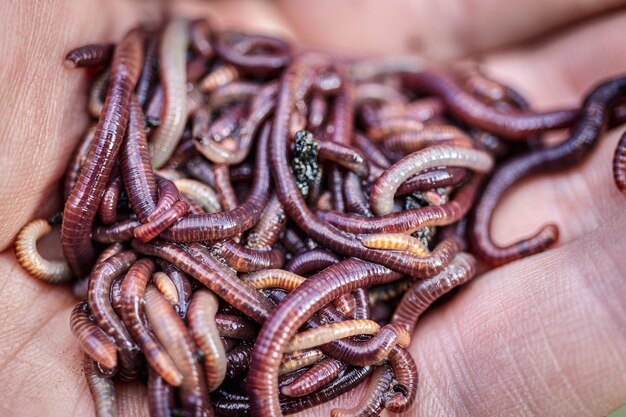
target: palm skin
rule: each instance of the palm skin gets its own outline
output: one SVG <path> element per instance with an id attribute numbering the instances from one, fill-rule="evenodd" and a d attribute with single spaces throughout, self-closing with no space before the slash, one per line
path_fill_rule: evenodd
<path id="1" fill-rule="evenodd" d="M 626 241 L 626 198 L 612 185 L 611 155 L 623 127 L 606 135 L 581 167 L 557 174 L 537 176 L 518 185 L 499 207 L 492 227 L 497 241 L 505 244 L 529 234 L 548 221 L 557 223 L 562 234 L 556 248 L 484 274 L 463 288 L 454 298 L 428 312 L 419 323 L 411 349 L 420 370 L 420 389 L 411 416 L 465 415 L 470 416 L 603 416 L 626 403 Z M 59 207 L 59 184 L 71 152 L 87 124 L 84 95 L 90 78 L 83 72 L 65 70 L 60 63 L 67 49 L 90 42 L 115 41 L 139 20 L 158 18 L 160 10 L 149 1 L 96 1 L 66 0 L 52 3 L 6 2 L 0 6 L 0 49 L 4 53 L 0 79 L 1 107 L 0 202 L 0 300 L 0 415 L 25 416 L 57 415 L 74 416 L 93 415 L 92 402 L 82 374 L 81 354 L 69 331 L 68 318 L 75 301 L 67 287 L 50 287 L 31 278 L 16 264 L 12 244 L 17 231 L 30 219 L 49 215 Z M 600 79 L 626 71 L 626 48 L 620 38 L 626 17 L 615 1 L 577 2 L 501 2 L 449 0 L 445 2 L 407 1 L 390 8 L 382 3 L 326 2 L 194 2 L 169 4 L 175 10 L 202 12 L 209 10 L 224 24 L 276 30 L 316 47 L 331 47 L 363 53 L 418 51 L 433 60 L 445 60 L 465 56 L 481 60 L 493 76 L 517 87 L 539 108 L 579 104 L 583 94 Z M 120 384 L 117 390 L 121 416 L 146 415 L 144 388 L 136 384 Z M 329 406 L 316 408 L 310 415 L 328 415 Z M 346 18 L 356 10 L 363 13 L 359 19 Z"/>

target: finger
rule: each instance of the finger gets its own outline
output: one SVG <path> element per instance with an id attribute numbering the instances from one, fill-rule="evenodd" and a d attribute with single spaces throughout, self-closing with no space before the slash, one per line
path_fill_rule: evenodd
<path id="1" fill-rule="evenodd" d="M 386 2 L 372 0 L 339 2 L 327 0 L 313 2 L 301 0 L 297 1 L 280 1 L 279 5 L 289 23 L 303 41 L 317 47 L 342 50 L 348 52 L 386 54 L 416 52 L 436 60 L 453 58 L 471 52 L 504 46 L 534 37 L 559 27 L 626 4 L 623 0 L 584 1 L 536 0 L 525 1 L 449 0 L 434 2 L 426 0 Z"/>
<path id="2" fill-rule="evenodd" d="M 4 250 L 22 226 L 44 208 L 56 191 L 54 187 L 62 177 L 70 155 L 87 124 L 85 108 L 88 77 L 84 71 L 71 71 L 64 68 L 63 59 L 69 49 L 91 42 L 104 42 L 117 40 L 132 23 L 133 10 L 129 8 L 130 2 L 120 0 L 112 1 L 84 2 L 77 0 L 65 0 L 40 6 L 33 3 L 2 2 L 0 6 L 0 25 L 4 30 L 4 36 L 0 36 L 0 48 L 3 52 L 3 63 L 0 84 L 0 95 L 4 101 L 0 111 L 1 165 L 0 186 L 4 196 L 0 201 L 0 250 Z"/>
<path id="3" fill-rule="evenodd" d="M 613 154 L 616 144 L 625 128 L 621 127 L 601 136 L 596 147 L 588 158 L 575 168 L 552 174 L 536 175 L 516 186 L 506 195 L 496 211 L 492 224 L 493 237 L 499 244 L 508 244 L 530 235 L 547 222 L 555 222 L 560 228 L 559 243 L 566 243 L 588 233 L 623 209 L 625 198 L 614 185 L 611 171 Z M 486 58 L 485 65 L 490 74 L 518 89 L 540 108 L 580 105 L 584 96 L 593 85 L 608 77 L 624 71 L 626 67 L 626 48 L 619 40 L 626 18 L 626 12 L 596 20 L 587 25 L 558 36 L 546 43 L 492 56 Z"/>
<path id="4" fill-rule="evenodd" d="M 604 416 L 626 403 L 626 301 L 626 281 L 623 275 L 626 264 L 623 252 L 626 242 L 622 232 L 626 226 L 626 211 L 622 211 L 587 238 L 557 249 L 493 271 L 478 278 L 440 308 L 430 312 L 418 326 L 413 348 L 420 371 L 421 385 L 418 394 L 419 415 L 430 416 L 458 415 L 477 416 L 518 415 L 581 416 Z"/>

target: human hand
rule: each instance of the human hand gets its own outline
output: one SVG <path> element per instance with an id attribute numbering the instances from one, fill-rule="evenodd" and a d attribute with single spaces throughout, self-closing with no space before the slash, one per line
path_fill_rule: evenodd
<path id="1" fill-rule="evenodd" d="M 551 415 L 605 415 L 626 402 L 626 313 L 626 260 L 620 254 L 626 246 L 626 221 L 625 198 L 613 186 L 610 162 L 620 129 L 605 136 L 589 158 L 574 170 L 536 177 L 522 184 L 501 204 L 493 224 L 495 239 L 504 244 L 529 234 L 546 222 L 555 221 L 562 232 L 557 248 L 479 276 L 452 299 L 428 312 L 418 325 L 412 348 L 420 373 L 419 397 L 409 415 Z M 160 15 L 151 2 L 122 0 L 91 2 L 65 0 L 44 5 L 9 3 L 0 5 L 1 49 L 4 53 L 0 84 L 4 104 L 0 114 L 2 133 L 0 223 L 0 270 L 5 278 L 0 288 L 3 305 L 0 317 L 0 392 L 2 414 L 22 416 L 93 414 L 91 398 L 82 374 L 82 355 L 68 328 L 70 310 L 76 302 L 67 287 L 51 287 L 28 276 L 16 263 L 11 244 L 18 230 L 32 218 L 45 217 L 60 207 L 59 184 L 71 153 L 88 121 L 84 115 L 87 75 L 62 68 L 62 58 L 70 48 L 91 42 L 116 41 L 143 17 L 149 5 L 154 18 Z M 392 7 L 387 3 L 326 2 L 195 2 L 171 4 L 172 8 L 203 13 L 210 9 L 221 22 L 238 27 L 278 30 L 313 46 L 334 47 L 359 53 L 416 51 L 438 61 L 467 55 L 480 59 L 493 77 L 519 88 L 538 108 L 578 105 L 583 94 L 597 81 L 626 70 L 626 55 L 620 38 L 626 11 L 590 17 L 613 6 L 610 2 L 486 2 L 399 2 Z M 146 415 L 145 391 L 139 384 L 123 383 L 117 391 L 121 415 Z M 315 413 L 326 416 L 332 405 L 316 408 Z M 576 20 L 575 26 L 551 32 Z"/>

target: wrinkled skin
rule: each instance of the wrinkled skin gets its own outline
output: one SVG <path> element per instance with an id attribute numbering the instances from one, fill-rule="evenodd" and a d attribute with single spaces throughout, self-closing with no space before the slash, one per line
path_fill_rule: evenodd
<path id="1" fill-rule="evenodd" d="M 410 416 L 604 416 L 626 403 L 626 236 L 626 196 L 619 194 L 612 182 L 610 161 L 621 127 L 608 134 L 581 167 L 573 171 L 535 177 L 508 194 L 494 219 L 496 241 L 504 244 L 531 233 L 547 221 L 556 221 L 562 232 L 557 248 L 484 274 L 461 291 L 454 299 L 428 312 L 418 326 L 412 347 L 421 375 L 417 401 Z M 55 415 L 82 416 L 93 415 L 92 401 L 83 376 L 79 348 L 70 333 L 68 318 L 75 301 L 67 287 L 52 287 L 33 280 L 16 264 L 12 246 L 16 233 L 30 219 L 51 214 L 59 205 L 59 183 L 71 153 L 87 123 L 85 104 L 89 78 L 84 71 L 68 71 L 62 65 L 62 58 L 70 48 L 91 42 L 116 41 L 139 20 L 155 20 L 160 15 L 159 2 L 121 0 L 97 1 L 60 0 L 56 2 L 6 1 L 0 4 L 0 50 L 4 51 L 0 73 L 0 167 L 0 276 L 0 382 L 0 415 L 27 416 Z M 623 42 L 626 10 L 619 10 L 619 1 L 525 1 L 451 0 L 436 2 L 425 1 L 367 2 L 302 1 L 257 3 L 248 1 L 173 3 L 172 9 L 214 14 L 222 24 L 259 30 L 270 29 L 310 45 L 364 53 L 416 52 L 438 60 L 467 56 L 482 59 L 494 76 L 519 88 L 539 108 L 579 104 L 581 95 L 599 79 L 626 71 L 626 47 Z M 143 387 L 135 384 L 118 385 L 120 415 L 137 416 L 147 413 Z M 306 415 L 328 415 L 328 404 Z"/>

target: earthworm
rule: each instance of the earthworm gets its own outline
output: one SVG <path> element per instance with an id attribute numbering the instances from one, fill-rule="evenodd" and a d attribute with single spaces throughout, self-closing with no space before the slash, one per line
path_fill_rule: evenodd
<path id="1" fill-rule="evenodd" d="M 259 328 L 250 320 L 244 317 L 236 315 L 224 313 L 218 313 L 215 318 L 216 323 L 220 336 L 241 340 L 251 340 L 255 338 Z"/>
<path id="2" fill-rule="evenodd" d="M 99 118 L 102 112 L 103 107 L 109 81 L 109 70 L 108 68 L 99 73 L 90 89 L 87 104 L 87 109 L 90 115 L 95 118 Z"/>
<path id="3" fill-rule="evenodd" d="M 148 222 L 148 217 L 155 211 L 158 196 L 156 182 L 149 156 L 148 147 L 145 131 L 145 118 L 140 104 L 136 95 L 132 95 L 130 102 L 129 120 L 125 140 L 122 147 L 121 153 L 120 166 L 125 188 L 128 195 L 129 204 L 142 223 Z"/>
<path id="4" fill-rule="evenodd" d="M 298 275 L 306 275 L 313 272 L 316 272 L 340 261 L 342 259 L 330 251 L 321 248 L 304 252 L 292 258 L 285 267 L 286 270 Z"/>
<path id="5" fill-rule="evenodd" d="M 309 111 L 307 121 L 307 129 L 311 131 L 315 131 L 321 127 L 326 119 L 328 114 L 328 102 L 326 98 L 321 93 L 312 94 L 309 106 Z"/>
<path id="6" fill-rule="evenodd" d="M 215 244 L 211 248 L 211 252 L 226 262 L 226 264 L 238 272 L 252 272 L 270 268 L 271 269 L 283 267 L 284 259 L 283 252 L 278 248 L 274 248 L 263 250 L 259 250 L 248 248 L 232 240 L 224 240 Z"/>
<path id="7" fill-rule="evenodd" d="M 163 260 L 159 260 L 158 263 L 168 276 L 176 288 L 178 296 L 178 303 L 174 306 L 180 317 L 185 319 L 189 300 L 190 299 L 192 290 L 191 288 L 191 284 L 187 275 L 171 264 Z"/>
<path id="8" fill-rule="evenodd" d="M 286 354 L 281 358 L 278 374 L 281 375 L 291 372 L 316 363 L 324 358 L 324 354 L 318 349 L 309 349 L 302 351 L 297 351 Z"/>
<path id="9" fill-rule="evenodd" d="M 158 169 L 164 164 L 174 151 L 179 141 L 185 126 L 187 115 L 186 74 L 186 53 L 188 42 L 188 22 L 182 19 L 174 19 L 166 26 L 163 33 L 160 49 L 159 74 L 164 90 L 163 110 L 159 119 L 159 125 L 153 133 L 151 138 L 152 150 L 152 166 Z"/>
<path id="10" fill-rule="evenodd" d="M 230 170 L 228 165 L 217 164 L 213 166 L 213 170 L 216 190 L 218 194 L 219 200 L 223 209 L 229 211 L 234 209 L 238 206 L 239 202 L 230 177 Z"/>
<path id="11" fill-rule="evenodd" d="M 355 133 L 354 138 L 354 143 L 362 152 L 368 156 L 369 162 L 373 163 L 377 165 L 382 168 L 386 169 L 392 165 L 388 158 L 380 151 L 376 145 L 365 136 L 359 133 Z"/>
<path id="12" fill-rule="evenodd" d="M 422 130 L 424 127 L 423 123 L 411 117 L 406 116 L 400 117 L 378 120 L 377 120 L 375 124 L 369 125 L 367 131 L 367 136 L 375 142 L 380 142 L 392 135 L 404 133 L 410 133 Z"/>
<path id="13" fill-rule="evenodd" d="M 401 184 L 411 177 L 425 170 L 442 166 L 454 166 L 468 168 L 481 174 L 490 171 L 493 166 L 493 159 L 488 153 L 474 149 L 441 145 L 427 148 L 413 153 L 403 158 L 387 170 L 375 183 L 371 191 L 370 200 L 373 212 L 378 215 L 385 215 L 394 211 L 393 196 Z"/>
<path id="14" fill-rule="evenodd" d="M 352 293 L 354 297 L 355 305 L 354 311 L 352 317 L 354 319 L 370 319 L 370 308 L 369 301 L 368 290 L 364 288 L 360 288 Z"/>
<path id="15" fill-rule="evenodd" d="M 70 193 L 74 187 L 77 179 L 83 166 L 94 138 L 95 136 L 96 126 L 91 126 L 87 131 L 73 155 L 66 170 L 64 182 L 64 189 L 63 196 L 66 201 L 70 194 Z"/>
<path id="16" fill-rule="evenodd" d="M 104 261 L 114 255 L 121 252 L 124 248 L 122 243 L 117 242 L 110 245 L 103 250 L 99 255 L 94 265 L 96 265 Z M 86 277 L 74 282 L 72 289 L 73 293 L 78 299 L 83 300 L 87 299 L 87 294 L 89 282 L 89 277 Z"/>
<path id="17" fill-rule="evenodd" d="M 482 180 L 481 176 L 474 175 L 467 184 L 458 191 L 452 201 L 440 206 L 429 206 L 416 209 L 409 209 L 399 212 L 370 218 L 328 211 L 316 211 L 317 217 L 334 225 L 343 230 L 354 233 L 411 233 L 428 226 L 440 226 L 454 223 L 461 219 L 470 209 Z"/>
<path id="18" fill-rule="evenodd" d="M 332 196 L 332 206 L 335 211 L 341 212 L 345 212 L 345 202 L 343 196 L 343 172 L 335 164 L 331 170 L 329 179 L 330 185 L 329 183 L 330 192 Z"/>
<path id="19" fill-rule="evenodd" d="M 375 334 L 381 329 L 377 323 L 370 320 L 346 320 L 341 322 L 331 323 L 298 333 L 287 345 L 283 351 L 290 352 L 307 349 L 331 342 L 331 341 L 361 334 Z"/>
<path id="20" fill-rule="evenodd" d="M 249 35 L 231 31 L 222 33 L 217 36 L 214 45 L 215 51 L 218 56 L 226 62 L 232 64 L 240 70 L 253 75 L 261 76 L 265 76 L 273 74 L 285 67 L 291 60 L 289 44 L 281 39 L 263 35 Z M 256 52 L 262 50 L 263 54 Z"/>
<path id="21" fill-rule="evenodd" d="M 222 207 L 219 196 L 213 188 L 199 181 L 186 178 L 172 180 L 174 184 L 180 193 L 199 203 L 203 210 L 208 213 L 216 213 L 221 211 Z"/>
<path id="22" fill-rule="evenodd" d="M 162 295 L 173 305 L 179 304 L 179 297 L 177 289 L 175 285 L 170 278 L 165 272 L 159 271 L 152 274 L 152 282 Z"/>
<path id="23" fill-rule="evenodd" d="M 280 364 L 278 356 L 270 355 L 268 351 L 283 352 L 290 338 L 295 332 L 313 313 L 333 299 L 362 287 L 394 281 L 400 278 L 398 274 L 380 265 L 370 263 L 351 258 L 329 267 L 307 280 L 297 288 L 275 308 L 257 336 L 257 342 L 254 347 L 248 378 L 248 389 L 251 399 L 251 408 L 254 413 L 266 415 L 280 415 L 280 408 L 278 400 L 278 392 L 273 389 L 277 384 L 278 369 Z"/>
<path id="24" fill-rule="evenodd" d="M 437 168 L 425 171 L 412 177 L 400 185 L 396 191 L 395 196 L 399 196 L 427 190 L 460 185 L 467 177 L 468 172 L 466 169 L 457 167 L 447 167 L 443 168 Z"/>
<path id="25" fill-rule="evenodd" d="M 184 323 L 164 297 L 152 286 L 147 286 L 144 297 L 146 315 L 150 327 L 170 355 L 183 377 L 180 389 L 181 400 L 185 410 L 195 416 L 204 416 L 212 414 L 206 391 L 206 385 L 201 368 L 195 357 L 195 344 Z"/>
<path id="26" fill-rule="evenodd" d="M 113 337 L 119 352 L 119 359 L 122 369 L 130 378 L 136 374 L 136 367 L 138 363 L 138 348 L 122 320 L 113 309 L 110 298 L 111 286 L 115 278 L 125 273 L 137 260 L 137 255 L 130 251 L 123 251 L 107 259 L 96 266 L 90 276 L 88 295 L 87 300 L 95 322 L 105 333 Z"/>
<path id="27" fill-rule="evenodd" d="M 269 199 L 270 175 L 267 158 L 267 147 L 270 125 L 266 124 L 257 141 L 256 164 L 254 182 L 243 203 L 233 210 L 218 213 L 187 216 L 162 234 L 163 238 L 177 242 L 214 241 L 234 236 L 252 227 L 257 223 L 266 204 Z"/>
<path id="28" fill-rule="evenodd" d="M 171 208 L 173 204 L 181 199 L 180 192 L 172 180 L 164 178 L 164 177 L 157 175 L 155 179 L 157 185 L 158 199 L 155 209 L 148 215 L 147 220 L 149 222 L 166 211 Z"/>
<path id="29" fill-rule="evenodd" d="M 604 82 L 594 88 L 587 96 L 582 107 L 580 121 L 568 139 L 554 147 L 534 151 L 508 161 L 498 168 L 475 206 L 473 220 L 469 235 L 472 248 L 479 257 L 494 266 L 510 262 L 543 251 L 558 239 L 558 228 L 552 224 L 546 225 L 536 234 L 506 247 L 497 246 L 491 238 L 489 228 L 494 210 L 504 192 L 520 179 L 534 172 L 566 168 L 581 160 L 595 144 L 604 126 L 613 102 L 626 91 L 626 77 L 617 77 Z"/>
<path id="30" fill-rule="evenodd" d="M 206 19 L 197 19 L 190 22 L 189 28 L 190 46 L 197 54 L 206 59 L 213 57 L 213 49 L 209 40 L 211 33 L 209 24 Z"/>
<path id="31" fill-rule="evenodd" d="M 250 362 L 250 358 L 252 350 L 252 346 L 240 344 L 231 350 L 226 355 L 227 366 L 226 375 L 227 380 L 239 380 L 243 378 L 248 370 Z"/>
<path id="32" fill-rule="evenodd" d="M 404 294 L 403 298 L 397 306 L 392 318 L 392 322 L 397 322 L 405 325 L 410 333 L 412 334 L 417 321 L 423 312 L 434 302 L 443 295 L 473 278 L 476 272 L 476 261 L 472 255 L 463 252 L 456 255 L 455 257 L 445 270 L 434 276 L 425 280 L 414 283 Z"/>
<path id="33" fill-rule="evenodd" d="M 133 232 L 135 228 L 140 226 L 141 224 L 138 219 L 133 218 L 120 221 L 110 226 L 96 226 L 93 231 L 92 239 L 97 242 L 102 243 L 113 243 L 133 240 Z"/>
<path id="34" fill-rule="evenodd" d="M 358 150 L 350 146 L 326 140 L 324 141 L 319 141 L 318 154 L 319 158 L 329 160 L 334 162 L 353 172 L 360 177 L 367 177 L 369 173 L 369 168 L 365 156 Z"/>
<path id="35" fill-rule="evenodd" d="M 183 217 L 189 210 L 190 206 L 188 202 L 184 200 L 179 200 L 172 205 L 169 209 L 155 217 L 147 223 L 137 227 L 133 232 L 135 238 L 140 240 L 143 242 L 147 242 L 153 239 L 166 229 Z"/>
<path id="36" fill-rule="evenodd" d="M 453 126 L 443 125 L 434 125 L 430 126 L 425 126 L 422 130 L 403 133 L 391 136 L 386 139 L 384 143 L 385 147 L 393 151 L 407 153 L 414 152 L 433 145 L 446 145 L 468 147 L 472 147 L 472 140 L 470 136 L 458 128 Z"/>
<path id="37" fill-rule="evenodd" d="M 83 363 L 83 369 L 87 382 L 90 391 L 94 401 L 95 413 L 96 417 L 117 417 L 117 412 L 114 383 L 111 378 L 101 377 L 98 372 L 97 366 L 89 356 L 85 355 Z"/>
<path id="38" fill-rule="evenodd" d="M 117 219 L 117 208 L 120 195 L 123 186 L 122 179 L 117 169 L 114 170 L 105 188 L 99 209 L 100 220 L 106 225 L 112 225 Z"/>
<path id="39" fill-rule="evenodd" d="M 215 68 L 200 81 L 199 88 L 204 92 L 208 93 L 218 88 L 234 81 L 238 79 L 240 75 L 237 68 L 229 64 L 222 64 Z"/>
<path id="40" fill-rule="evenodd" d="M 363 235 L 360 239 L 362 244 L 367 247 L 379 249 L 407 251 L 421 257 L 427 256 L 430 252 L 421 240 L 410 235 L 397 233 L 383 233 L 379 234 Z"/>
<path id="41" fill-rule="evenodd" d="M 171 417 L 171 409 L 174 405 L 174 391 L 172 387 L 166 383 L 164 379 L 156 372 L 151 367 L 148 371 L 148 381 L 147 392 L 149 412 L 152 417 Z"/>
<path id="42" fill-rule="evenodd" d="M 422 122 L 430 120 L 443 115 L 445 107 L 441 99 L 432 95 L 431 97 L 424 97 L 408 103 L 404 103 L 403 101 L 397 100 L 383 104 L 377 111 L 377 116 L 382 119 L 403 116 L 410 116 Z"/>
<path id="43" fill-rule="evenodd" d="M 391 351 L 389 357 L 389 364 L 391 365 L 397 383 L 393 388 L 395 392 L 391 398 L 385 402 L 385 408 L 393 413 L 401 413 L 407 411 L 413 403 L 416 397 L 418 381 L 418 375 L 415 361 L 405 348 L 396 345 Z"/>
<path id="44" fill-rule="evenodd" d="M 254 249 L 261 249 L 273 246 L 279 239 L 281 234 L 285 227 L 287 219 L 281 204 L 276 194 L 273 193 L 263 212 L 259 221 L 249 233 L 247 240 L 247 247 Z"/>
<path id="45" fill-rule="evenodd" d="M 358 84 L 355 91 L 355 101 L 357 105 L 361 105 L 366 102 L 380 102 L 384 103 L 389 102 L 398 102 L 402 103 L 406 102 L 406 97 L 394 87 L 376 82 L 367 82 Z"/>
<path id="46" fill-rule="evenodd" d="M 227 366 L 226 355 L 227 355 L 219 333 L 215 318 L 218 308 L 218 301 L 217 297 L 207 290 L 198 290 L 193 295 L 189 306 L 188 315 L 189 329 L 198 347 L 204 353 L 204 366 L 206 383 L 208 392 L 213 392 L 221 385 L 226 375 Z"/>
<path id="47" fill-rule="evenodd" d="M 149 37 L 145 51 L 145 57 L 141 73 L 137 82 L 136 93 L 137 99 L 141 107 L 145 105 L 153 82 L 156 77 L 158 69 L 159 40 L 160 36 L 157 34 Z"/>
<path id="48" fill-rule="evenodd" d="M 414 73 L 422 70 L 424 65 L 423 61 L 419 56 L 405 56 L 390 57 L 371 59 L 366 59 L 353 63 L 350 67 L 350 77 L 356 81 L 364 81 L 373 78 L 389 75 L 396 75 L 406 73 Z"/>
<path id="49" fill-rule="evenodd" d="M 155 241 L 148 244 L 135 240 L 131 243 L 135 249 L 141 253 L 151 256 L 157 256 L 174 265 L 200 282 L 213 292 L 237 309 L 241 311 L 247 316 L 259 323 L 263 322 L 273 308 L 272 303 L 264 297 L 254 288 L 238 279 L 230 270 L 212 257 L 207 251 L 198 245 L 191 245 L 187 248 L 191 253 L 174 244 L 161 241 Z"/>
<path id="50" fill-rule="evenodd" d="M 275 288 L 280 288 L 289 291 L 291 291 L 301 284 L 306 279 L 301 276 L 285 270 L 279 269 L 263 269 L 265 270 L 260 270 L 247 275 L 244 280 L 249 283 L 254 287 L 258 289 Z"/>
<path id="51" fill-rule="evenodd" d="M 70 317 L 70 328 L 75 338 L 76 338 L 85 354 L 105 368 L 112 370 L 117 367 L 117 350 L 114 342 L 98 326 L 93 323 L 89 315 L 90 314 L 88 306 L 86 302 L 80 302 L 74 308 Z"/>
<path id="52" fill-rule="evenodd" d="M 382 302 L 388 301 L 397 297 L 404 294 L 412 285 L 411 279 L 403 279 L 396 282 L 389 284 L 373 287 L 368 290 L 368 295 L 369 303 L 372 305 L 379 301 Z"/>
<path id="53" fill-rule="evenodd" d="M 344 176 L 343 191 L 344 199 L 347 211 L 355 213 L 363 216 L 370 217 L 374 215 L 371 212 L 369 202 L 362 191 L 361 180 L 354 172 L 346 172 Z"/>
<path id="54" fill-rule="evenodd" d="M 367 417 L 378 416 L 384 408 L 385 397 L 390 388 L 393 377 L 393 372 L 389 365 L 383 364 L 374 370 L 367 388 L 362 395 L 360 401 L 350 409 L 334 409 L 330 412 L 332 417 L 344 417 L 348 416 L 363 417 Z"/>
<path id="55" fill-rule="evenodd" d="M 37 241 L 52 232 L 52 227 L 47 220 L 41 219 L 36 219 L 24 226 L 17 235 L 15 245 L 15 253 L 16 259 L 22 268 L 35 278 L 51 284 L 62 284 L 70 281 L 74 276 L 69 264 L 66 260 L 48 260 L 42 257 L 37 248 Z"/>
<path id="56" fill-rule="evenodd" d="M 325 358 L 307 370 L 290 383 L 281 387 L 281 394 L 291 397 L 301 397 L 312 393 L 316 391 L 337 378 L 348 367 L 342 362 L 332 358 Z"/>
<path id="57" fill-rule="evenodd" d="M 543 113 L 503 111 L 485 104 L 479 99 L 462 89 L 460 85 L 447 73 L 441 70 L 426 70 L 405 76 L 405 81 L 408 87 L 422 92 L 434 94 L 440 97 L 445 103 L 448 110 L 455 116 L 467 123 L 476 126 L 500 136 L 513 140 L 523 140 L 530 135 L 552 129 L 567 127 L 572 124 L 579 115 L 578 110 L 559 110 Z"/>
<path id="58" fill-rule="evenodd" d="M 76 276 L 82 276 L 87 274 L 96 257 L 91 239 L 93 224 L 104 189 L 122 143 L 128 118 L 130 97 L 138 77 L 142 58 L 142 40 L 139 30 L 131 30 L 115 48 L 110 73 L 110 84 L 102 113 L 97 126 L 94 141 L 90 149 L 87 159 L 65 204 L 61 235 L 61 239 L 64 255 Z"/>
<path id="59" fill-rule="evenodd" d="M 615 183 L 621 192 L 626 192 L 626 134 L 622 134 L 617 147 L 614 154 L 613 163 L 613 174 Z"/>
<path id="60" fill-rule="evenodd" d="M 122 319 L 132 337 L 144 354 L 149 364 L 170 386 L 181 386 L 183 376 L 177 368 L 172 359 L 161 344 L 151 333 L 144 323 L 144 295 L 148 280 L 156 267 L 153 260 L 145 258 L 138 261 L 131 267 L 122 281 L 121 297 L 122 295 L 121 310 Z"/>
<path id="61" fill-rule="evenodd" d="M 106 65 L 110 62 L 114 49 L 114 45 L 109 43 L 104 44 L 90 44 L 75 48 L 66 55 L 64 63 L 68 69 L 73 69 L 79 67 L 96 67 Z"/>
<path id="62" fill-rule="evenodd" d="M 245 102 L 255 95 L 259 93 L 262 87 L 259 83 L 251 81 L 234 80 L 234 81 L 214 89 L 210 94 L 208 98 L 208 104 L 210 107 L 215 109 L 228 106 L 234 103 Z"/>
<path id="63" fill-rule="evenodd" d="M 164 103 L 164 89 L 162 84 L 157 84 L 152 91 L 152 93 L 144 107 L 145 107 L 146 124 L 150 127 L 156 127 L 159 125 Z"/>

